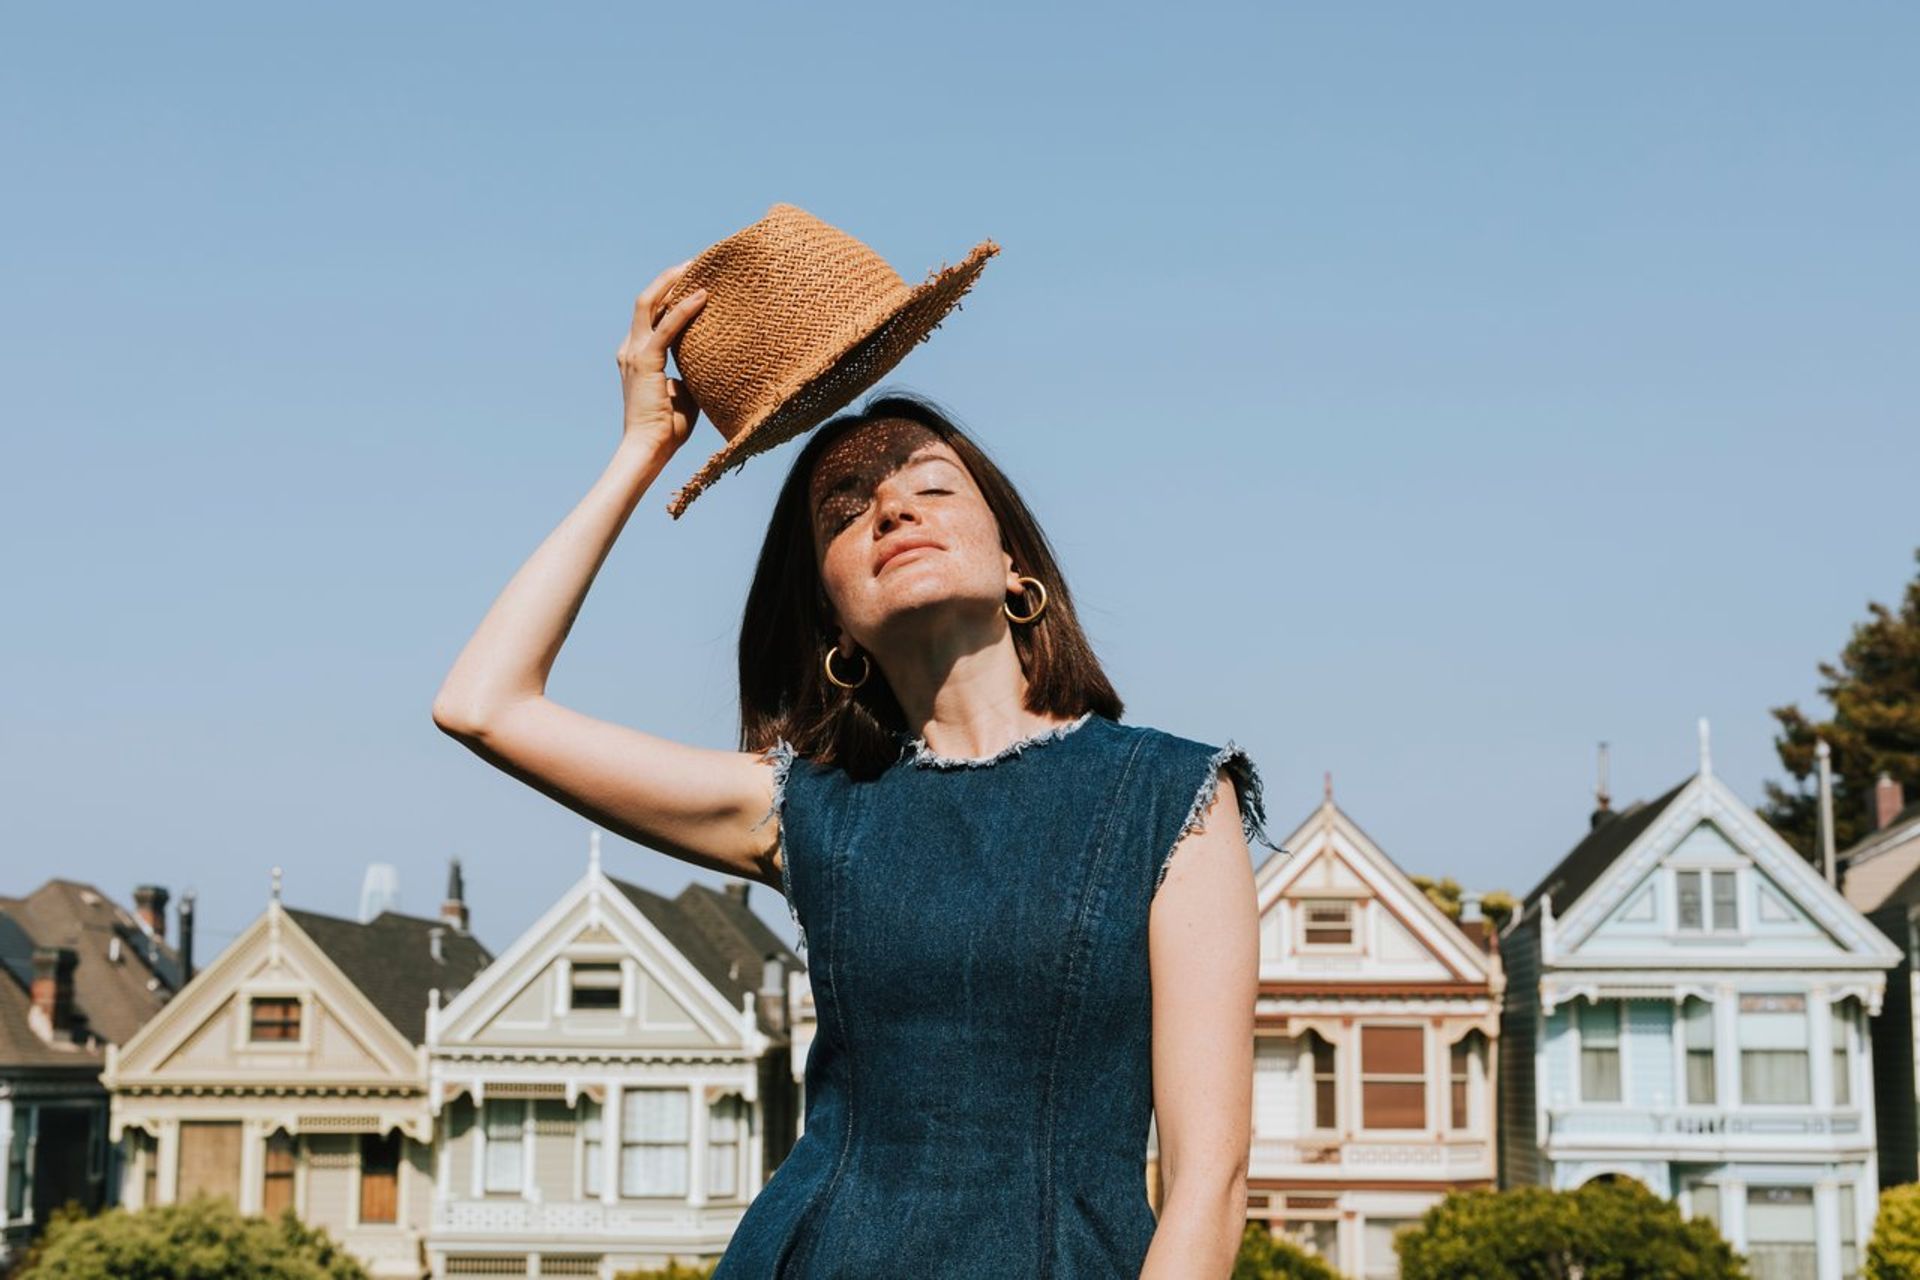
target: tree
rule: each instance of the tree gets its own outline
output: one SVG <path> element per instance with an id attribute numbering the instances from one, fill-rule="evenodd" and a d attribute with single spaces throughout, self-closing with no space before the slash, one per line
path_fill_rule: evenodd
<path id="1" fill-rule="evenodd" d="M 1462 914 L 1464 891 L 1458 881 L 1450 877 L 1437 879 L 1423 875 L 1414 875 L 1409 878 L 1437 907 L 1451 919 L 1458 922 Z M 1503 890 L 1490 890 L 1481 895 L 1481 910 L 1496 932 L 1503 928 L 1519 904 L 1513 895 Z"/>
<path id="2" fill-rule="evenodd" d="M 1920 1184 L 1905 1184 L 1888 1189 L 1882 1194 L 1868 1247 L 1866 1275 L 1869 1280 L 1906 1280 L 1920 1274 Z"/>
<path id="3" fill-rule="evenodd" d="M 1270 1227 L 1261 1222 L 1249 1222 L 1245 1228 L 1230 1280 L 1340 1280 L 1339 1274 L 1326 1263 L 1288 1240 L 1274 1235 Z"/>
<path id="4" fill-rule="evenodd" d="M 1634 1181 L 1592 1182 L 1572 1192 L 1555 1192 L 1540 1188 L 1452 1193 L 1396 1238 L 1401 1280 L 1747 1280 L 1746 1266 L 1705 1219 L 1684 1220 L 1676 1207 Z"/>
<path id="5" fill-rule="evenodd" d="M 131 1211 L 119 1207 L 90 1217 L 74 1205 L 57 1212 L 26 1259 L 17 1280 L 369 1280 L 361 1264 L 319 1228 L 305 1225 L 289 1209 L 276 1218 L 240 1214 L 229 1198 L 199 1195 L 186 1202 Z"/>
<path id="6" fill-rule="evenodd" d="M 1843 850 L 1871 833 L 1870 806 L 1875 782 L 1883 771 L 1913 794 L 1920 786 L 1920 575 L 1915 575 L 1897 612 L 1878 602 L 1868 602 L 1869 619 L 1856 625 L 1837 663 L 1820 662 L 1821 693 L 1834 712 L 1829 720 L 1813 722 L 1793 703 L 1770 711 L 1781 727 L 1774 741 L 1781 763 L 1798 785 L 1791 788 L 1769 781 L 1761 814 L 1780 834 L 1810 859 L 1818 859 L 1815 742 L 1824 738 L 1831 750 L 1836 848 Z"/>

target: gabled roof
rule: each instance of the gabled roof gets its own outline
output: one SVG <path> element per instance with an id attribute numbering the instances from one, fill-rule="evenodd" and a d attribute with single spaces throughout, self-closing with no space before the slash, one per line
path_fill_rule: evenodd
<path id="1" fill-rule="evenodd" d="M 286 915 L 309 937 L 402 1035 L 415 1045 L 424 1043 L 429 991 L 438 988 L 443 1003 L 470 982 L 493 958 L 476 937 L 453 929 L 444 921 L 384 911 L 366 923 L 294 908 L 283 908 Z M 441 962 L 432 960 L 430 934 L 435 927 L 444 930 Z"/>
<path id="2" fill-rule="evenodd" d="M 24 897 L 0 897 L 0 1005 L 0 1066 L 67 1064 L 77 1060 L 74 1049 L 48 1045 L 27 1025 L 35 946 L 71 947 L 76 953 L 73 1004 L 92 1034 L 109 1043 L 123 1044 L 166 1003 L 180 983 L 180 960 L 174 950 L 145 930 L 133 915 L 88 883 L 54 877 Z M 119 960 L 112 959 L 114 938 L 120 939 Z"/>
<path id="3" fill-rule="evenodd" d="M 767 953 L 777 954 L 788 972 L 804 968 L 796 954 L 739 897 L 690 882 L 674 900 L 609 875 L 608 879 L 736 1009 L 743 995 L 759 990 Z"/>
<path id="4" fill-rule="evenodd" d="M 1920 800 L 1906 806 L 1886 824 L 1837 856 L 1843 877 L 1843 888 L 1850 902 L 1861 911 L 1871 913 L 1888 904 L 1911 905 L 1920 901 Z"/>
<path id="5" fill-rule="evenodd" d="M 1551 894 L 1555 912 L 1562 915 L 1592 886 L 1633 842 L 1651 826 L 1692 780 L 1691 776 L 1652 801 L 1637 801 L 1603 820 L 1575 845 L 1526 897 L 1523 908 L 1530 911 L 1544 895 Z"/>

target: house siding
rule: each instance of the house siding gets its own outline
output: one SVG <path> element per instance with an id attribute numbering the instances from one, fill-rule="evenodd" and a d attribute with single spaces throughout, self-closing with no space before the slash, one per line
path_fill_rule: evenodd
<path id="1" fill-rule="evenodd" d="M 1543 1183 L 1539 1146 L 1536 1076 L 1538 1043 L 1540 948 L 1539 922 L 1536 915 L 1523 920 L 1502 938 L 1502 954 L 1507 982 L 1501 1020 L 1498 1093 L 1498 1174 L 1501 1187 L 1537 1186 Z"/>
<path id="2" fill-rule="evenodd" d="M 1907 906 L 1894 904 L 1870 915 L 1869 920 L 1901 950 L 1900 964 L 1890 973 L 1880 1015 L 1870 1020 L 1880 1177 L 1882 1187 L 1912 1182 L 1920 1177 L 1920 1112 L 1916 1105 L 1913 948 Z"/>

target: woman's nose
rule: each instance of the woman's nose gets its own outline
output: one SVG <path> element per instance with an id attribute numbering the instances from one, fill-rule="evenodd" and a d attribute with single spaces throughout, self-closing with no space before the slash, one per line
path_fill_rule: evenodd
<path id="1" fill-rule="evenodd" d="M 917 522 L 917 516 L 906 494 L 897 493 L 880 498 L 880 511 L 877 532 L 883 535 L 891 530 L 897 524 L 903 522 Z"/>

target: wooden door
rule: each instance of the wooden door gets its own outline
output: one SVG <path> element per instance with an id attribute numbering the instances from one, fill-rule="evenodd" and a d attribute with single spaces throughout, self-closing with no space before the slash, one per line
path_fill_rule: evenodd
<path id="1" fill-rule="evenodd" d="M 241 1124 L 237 1122 L 203 1122 L 185 1121 L 180 1124 L 176 1200 L 183 1202 L 199 1192 L 226 1196 L 237 1205 L 239 1200 L 241 1153 Z"/>

